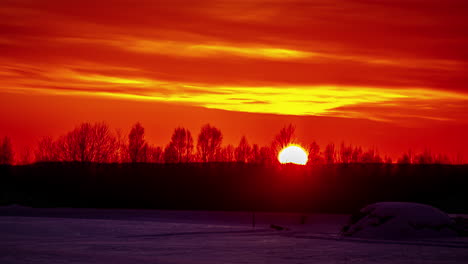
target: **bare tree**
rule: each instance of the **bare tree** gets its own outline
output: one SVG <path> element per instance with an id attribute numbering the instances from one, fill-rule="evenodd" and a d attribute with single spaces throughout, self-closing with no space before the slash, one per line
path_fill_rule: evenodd
<path id="1" fill-rule="evenodd" d="M 412 162 L 411 158 L 410 157 L 407 153 L 404 153 L 397 161 L 398 164 L 411 164 Z"/>
<path id="2" fill-rule="evenodd" d="M 351 162 L 352 160 L 353 149 L 351 145 L 347 146 L 346 147 L 344 142 L 342 142 L 340 146 L 340 158 L 341 162 L 346 164 Z"/>
<path id="3" fill-rule="evenodd" d="M 421 153 L 415 156 L 415 163 L 422 164 L 430 164 L 434 163 L 435 158 L 433 156 L 430 150 L 426 149 Z"/>
<path id="4" fill-rule="evenodd" d="M 174 130 L 174 131 L 172 135 L 170 144 L 173 146 L 176 153 L 176 162 L 190 162 L 192 158 L 193 146 L 193 139 L 191 134 L 189 130 L 179 127 Z"/>
<path id="5" fill-rule="evenodd" d="M 248 162 L 253 163 L 260 163 L 261 161 L 260 149 L 258 145 L 257 144 L 253 144 L 252 147 L 250 157 Z"/>
<path id="6" fill-rule="evenodd" d="M 393 162 L 392 158 L 388 156 L 385 156 L 384 161 L 386 164 L 392 164 Z"/>
<path id="7" fill-rule="evenodd" d="M 117 141 L 115 135 L 111 131 L 108 125 L 104 123 L 97 123 L 93 125 L 93 139 L 92 143 L 94 147 L 91 161 L 100 163 L 111 162 L 115 154 L 117 147 Z"/>
<path id="8" fill-rule="evenodd" d="M 317 164 L 322 162 L 322 160 L 320 156 L 320 147 L 314 140 L 308 147 L 308 159 L 309 163 L 313 164 Z"/>
<path id="9" fill-rule="evenodd" d="M 18 163 L 21 164 L 25 165 L 26 164 L 30 164 L 34 162 L 34 159 L 33 154 L 30 147 L 27 147 L 23 148 L 18 159 Z"/>
<path id="10" fill-rule="evenodd" d="M 378 152 L 379 151 L 373 148 L 371 148 L 362 154 L 362 163 L 383 163 L 383 161 Z"/>
<path id="11" fill-rule="evenodd" d="M 35 152 L 35 161 L 38 162 L 45 162 L 58 161 L 60 160 L 60 156 L 59 151 L 57 144 L 52 138 L 47 136 L 42 138 L 38 141 L 37 146 Z"/>
<path id="12" fill-rule="evenodd" d="M 166 163 L 175 163 L 179 162 L 178 155 L 178 153 L 174 144 L 170 143 L 165 147 L 163 155 L 164 161 Z"/>
<path id="13" fill-rule="evenodd" d="M 455 165 L 456 164 L 465 164 L 465 160 L 464 156 L 461 152 L 457 152 L 457 153 L 453 159 Z"/>
<path id="14" fill-rule="evenodd" d="M 122 163 L 129 162 L 129 151 L 127 144 L 127 140 L 128 136 L 123 134 L 121 129 L 116 129 L 115 132 L 115 150 L 111 158 L 111 162 L 116 163 Z"/>
<path id="15" fill-rule="evenodd" d="M 93 162 L 103 163 L 104 162 L 110 162 L 114 154 L 116 147 L 116 141 L 115 136 L 111 133 L 108 125 L 104 123 L 97 123 L 93 124 L 89 123 L 83 123 L 63 137 L 60 138 L 57 142 L 60 154 L 62 155 L 61 159 L 68 161 Z"/>
<path id="16" fill-rule="evenodd" d="M 245 136 L 242 136 L 242 137 L 238 145 L 235 150 L 236 161 L 245 163 L 249 160 L 251 153 L 251 147 L 248 142 Z"/>
<path id="17" fill-rule="evenodd" d="M 272 149 L 277 153 L 282 149 L 290 144 L 294 143 L 295 139 L 295 128 L 296 127 L 291 124 L 287 125 L 289 126 L 284 126 L 280 131 L 275 137 L 272 143 Z"/>
<path id="18" fill-rule="evenodd" d="M 326 147 L 324 153 L 325 162 L 328 164 L 334 164 L 336 161 L 336 155 L 335 146 L 333 143 L 329 143 Z"/>
<path id="19" fill-rule="evenodd" d="M 151 146 L 147 148 L 149 149 L 148 150 L 146 154 L 147 156 L 146 160 L 147 162 L 156 163 L 160 163 L 164 162 L 164 152 L 161 147 L 155 147 Z"/>
<path id="20" fill-rule="evenodd" d="M 234 156 L 235 150 L 235 148 L 230 144 L 229 144 L 226 146 L 221 148 L 220 155 L 221 156 L 217 158 L 217 161 L 228 162 L 233 162 L 235 159 L 235 154 Z"/>
<path id="21" fill-rule="evenodd" d="M 13 164 L 14 160 L 14 154 L 12 145 L 11 140 L 9 137 L 5 136 L 2 141 L 0 138 L 0 164 Z"/>
<path id="22" fill-rule="evenodd" d="M 263 146 L 265 147 L 261 147 L 259 151 L 260 153 L 260 163 L 263 164 L 267 164 L 269 165 L 274 163 L 277 162 L 277 157 L 275 156 L 275 152 L 273 151 L 271 147 L 269 147 Z"/>
<path id="23" fill-rule="evenodd" d="M 220 152 L 223 137 L 221 131 L 215 127 L 213 127 L 207 124 L 202 127 L 200 132 L 198 136 L 197 146 L 197 150 L 199 154 L 200 158 L 202 162 L 210 162 L 215 161 L 216 154 Z"/>
<path id="24" fill-rule="evenodd" d="M 434 163 L 437 164 L 452 164 L 452 163 L 448 155 L 444 154 L 437 154 L 439 155 L 435 156 Z"/>
<path id="25" fill-rule="evenodd" d="M 360 146 L 358 147 L 356 146 L 353 151 L 352 153 L 351 160 L 354 163 L 361 163 L 362 161 L 362 152 L 363 152 L 361 147 Z"/>
<path id="26" fill-rule="evenodd" d="M 128 150 L 130 161 L 134 163 L 139 162 L 146 162 L 146 153 L 148 146 L 145 139 L 144 140 L 145 130 L 144 128 L 138 121 L 132 128 L 128 137 L 129 142 L 128 145 Z"/>

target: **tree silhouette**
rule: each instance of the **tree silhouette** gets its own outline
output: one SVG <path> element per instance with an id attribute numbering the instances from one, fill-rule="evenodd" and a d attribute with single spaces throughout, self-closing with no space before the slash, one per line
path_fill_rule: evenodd
<path id="1" fill-rule="evenodd" d="M 295 127 L 291 124 L 287 125 L 289 126 L 284 126 L 280 131 L 275 137 L 272 143 L 272 149 L 277 153 L 282 149 L 287 146 L 295 142 Z"/>
<path id="2" fill-rule="evenodd" d="M 316 164 L 321 163 L 320 150 L 320 146 L 314 141 L 310 144 L 309 145 L 307 150 L 308 152 L 308 162 L 312 164 Z"/>
<path id="3" fill-rule="evenodd" d="M 223 137 L 221 131 L 215 127 L 213 127 L 207 124 L 202 127 L 200 132 L 198 136 L 197 146 L 197 150 L 200 158 L 202 162 L 210 162 L 215 161 L 216 154 L 219 153 Z"/>
<path id="4" fill-rule="evenodd" d="M 242 136 L 242 137 L 238 145 L 235 150 L 236 161 L 245 163 L 249 160 L 251 153 L 251 147 L 248 142 L 245 136 Z"/>
<path id="5" fill-rule="evenodd" d="M 193 139 L 191 134 L 189 130 L 179 127 L 174 130 L 174 131 L 172 135 L 171 140 L 169 144 L 174 148 L 176 159 L 174 162 L 190 162 L 192 158 L 193 146 Z"/>
<path id="6" fill-rule="evenodd" d="M 382 163 L 382 159 L 379 155 L 377 151 L 372 148 L 370 148 L 370 149 L 362 154 L 362 163 Z"/>
<path id="7" fill-rule="evenodd" d="M 59 151 L 57 144 L 51 137 L 47 136 L 42 138 L 38 141 L 36 150 L 35 151 L 35 161 L 40 162 L 45 162 L 58 161 L 60 160 L 60 156 Z"/>
<path id="8" fill-rule="evenodd" d="M 257 144 L 253 144 L 251 149 L 251 153 L 248 162 L 253 163 L 261 163 L 261 159 L 260 150 L 259 146 Z"/>
<path id="9" fill-rule="evenodd" d="M 116 129 L 115 132 L 115 136 L 116 140 L 115 145 L 115 149 L 113 157 L 111 158 L 111 162 L 118 163 L 130 162 L 129 161 L 129 150 L 127 144 L 127 140 L 128 136 L 123 134 L 121 129 Z"/>
<path id="10" fill-rule="evenodd" d="M 325 162 L 328 164 L 334 164 L 336 160 L 336 156 L 335 145 L 332 143 L 328 143 L 326 147 L 324 153 Z"/>
<path id="11" fill-rule="evenodd" d="M 166 147 L 165 147 L 163 156 L 165 164 L 166 163 L 176 163 L 181 161 L 178 158 L 178 153 L 174 144 L 169 143 Z"/>
<path id="12" fill-rule="evenodd" d="M 116 139 L 112 134 L 107 124 L 103 123 L 95 123 L 94 125 L 90 123 L 83 123 L 72 131 L 68 133 L 58 141 L 58 148 L 63 160 L 86 162 L 97 162 L 99 163 L 110 162 L 116 148 Z"/>
<path id="13" fill-rule="evenodd" d="M 143 126 L 138 122 L 137 122 L 132 128 L 128 136 L 128 151 L 131 163 L 142 162 L 146 162 L 146 154 L 148 146 L 144 138 L 145 130 Z"/>
<path id="14" fill-rule="evenodd" d="M 354 163 L 361 163 L 362 161 L 362 152 L 363 152 L 361 147 L 360 146 L 358 147 L 356 146 L 353 151 L 352 153 L 351 160 Z"/>
<path id="15" fill-rule="evenodd" d="M 13 164 L 14 160 L 14 154 L 12 145 L 11 140 L 9 137 L 5 136 L 2 141 L 1 139 L 0 142 L 0 164 Z"/>
<path id="16" fill-rule="evenodd" d="M 411 160 L 410 156 L 406 153 L 404 153 L 397 161 L 398 164 L 411 164 Z"/>
<path id="17" fill-rule="evenodd" d="M 226 146 L 221 148 L 221 156 L 217 158 L 217 161 L 228 162 L 233 162 L 235 159 L 235 148 L 230 144 L 229 144 Z"/>
<path id="18" fill-rule="evenodd" d="M 275 152 L 273 151 L 271 147 L 270 147 L 262 146 L 259 151 L 260 153 L 260 163 L 263 164 L 267 164 L 269 165 L 277 162 L 277 157 L 275 156 Z"/>
<path id="19" fill-rule="evenodd" d="M 17 163 L 25 165 L 25 164 L 29 164 L 33 163 L 34 158 L 31 150 L 29 147 L 24 147 L 20 153 L 19 158 L 17 158 Z"/>
<path id="20" fill-rule="evenodd" d="M 437 164 L 452 164 L 452 163 L 448 155 L 444 154 L 439 154 L 435 156 L 434 163 Z"/>
<path id="21" fill-rule="evenodd" d="M 384 161 L 385 164 L 392 164 L 393 162 L 392 158 L 388 156 L 385 156 Z"/>
<path id="22" fill-rule="evenodd" d="M 341 163 L 342 163 L 346 164 L 351 162 L 352 160 L 353 149 L 351 145 L 347 146 L 346 147 L 344 142 L 342 142 L 340 146 L 340 159 Z"/>
<path id="23" fill-rule="evenodd" d="M 424 152 L 419 154 L 415 156 L 415 163 L 420 164 L 430 164 L 434 163 L 435 158 L 433 156 L 430 150 L 426 149 L 425 148 Z"/>
<path id="24" fill-rule="evenodd" d="M 146 153 L 147 157 L 146 156 L 146 161 L 152 163 L 160 163 L 164 162 L 164 152 L 162 148 L 158 146 L 159 147 L 150 146 L 152 147 L 148 147 L 148 149 Z"/>

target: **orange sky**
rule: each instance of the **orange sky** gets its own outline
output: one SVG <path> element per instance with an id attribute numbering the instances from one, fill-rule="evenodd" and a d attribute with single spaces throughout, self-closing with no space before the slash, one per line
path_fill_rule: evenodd
<path id="1" fill-rule="evenodd" d="M 190 1 L 174 0 L 111 1 L 3 0 L 0 9 L 0 136 L 9 135 L 18 148 L 33 144 L 42 135 L 58 136 L 82 121 L 106 121 L 113 127 L 127 131 L 134 122 L 141 121 L 147 130 L 147 137 L 153 144 L 166 145 L 175 126 L 186 126 L 196 135 L 201 125 L 208 122 L 221 128 L 227 143 L 237 144 L 244 133 L 251 143 L 268 144 L 275 133 L 285 124 L 295 123 L 300 142 L 309 143 L 315 139 L 323 146 L 331 141 L 357 144 L 367 147 L 376 147 L 394 157 L 410 148 L 421 150 L 427 148 L 452 155 L 459 153 L 467 155 L 468 101 L 468 23 L 466 18 L 468 7 L 467 1 L 309 1 L 269 0 Z"/>

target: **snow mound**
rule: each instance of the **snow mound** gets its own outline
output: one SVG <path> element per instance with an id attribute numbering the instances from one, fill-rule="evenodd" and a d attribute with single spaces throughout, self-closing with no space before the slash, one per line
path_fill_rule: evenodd
<path id="1" fill-rule="evenodd" d="M 360 238 L 383 239 L 399 240 L 444 237 L 453 237 L 458 235 L 454 228 L 454 223 L 447 214 L 438 209 L 428 205 L 414 203 L 392 202 L 382 202 L 369 205 L 363 208 L 357 213 L 352 216 L 348 224 L 343 227 L 341 235 Z"/>

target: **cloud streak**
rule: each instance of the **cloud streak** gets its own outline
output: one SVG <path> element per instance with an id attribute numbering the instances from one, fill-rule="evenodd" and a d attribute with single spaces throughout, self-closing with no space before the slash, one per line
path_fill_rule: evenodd
<path id="1" fill-rule="evenodd" d="M 376 3 L 372 1 L 263 1 L 200 1 L 189 5 L 184 1 L 140 1 L 136 4 L 121 0 L 96 2 L 86 0 L 76 4 L 56 0 L 36 1 L 5 1 L 0 8 L 0 15 L 5 18 L 0 23 L 0 48 L 4 51 L 0 63 L 0 84 L 4 92 L 36 92 L 77 96 L 117 97 L 132 100 L 149 100 L 243 112 L 300 115 L 334 116 L 399 122 L 403 120 L 430 120 L 448 122 L 465 122 L 466 113 L 462 105 L 467 103 L 468 55 L 465 51 L 468 40 L 464 8 L 468 5 L 463 1 L 397 1 Z"/>

